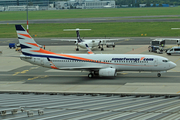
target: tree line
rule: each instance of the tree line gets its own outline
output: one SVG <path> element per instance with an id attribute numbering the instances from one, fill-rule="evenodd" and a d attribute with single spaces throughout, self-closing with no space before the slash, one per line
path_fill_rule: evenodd
<path id="1" fill-rule="evenodd" d="M 180 0 L 115 0 L 116 5 L 126 5 L 138 7 L 140 3 L 141 4 L 146 4 L 147 7 L 150 7 L 153 3 L 153 6 L 156 6 L 156 4 L 159 4 L 159 6 L 162 6 L 162 4 L 176 5 L 180 5 Z"/>

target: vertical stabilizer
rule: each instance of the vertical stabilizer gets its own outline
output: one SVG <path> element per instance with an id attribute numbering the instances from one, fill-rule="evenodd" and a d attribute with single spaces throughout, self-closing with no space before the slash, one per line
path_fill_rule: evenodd
<path id="1" fill-rule="evenodd" d="M 22 25 L 15 25 L 17 33 L 18 38 L 21 48 L 22 53 L 26 55 L 31 54 L 32 54 L 32 50 L 40 50 L 39 46 L 38 45 L 34 40 L 29 34 L 23 27 Z"/>
<path id="2" fill-rule="evenodd" d="M 77 39 L 78 43 L 83 42 L 83 41 L 80 37 L 79 29 L 76 29 Z"/>

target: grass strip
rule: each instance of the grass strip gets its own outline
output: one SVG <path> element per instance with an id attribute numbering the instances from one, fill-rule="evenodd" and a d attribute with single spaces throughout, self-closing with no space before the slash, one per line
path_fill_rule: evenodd
<path id="1" fill-rule="evenodd" d="M 55 38 L 58 37 L 58 38 L 63 37 L 76 37 L 76 35 L 75 31 L 71 31 L 67 32 L 63 31 L 63 29 L 73 29 L 77 28 L 84 29 L 93 29 L 90 31 L 80 31 L 81 37 L 140 37 L 142 33 L 144 35 L 143 36 L 150 37 L 171 37 L 178 37 L 180 34 L 180 30 L 171 30 L 171 28 L 176 28 L 180 26 L 180 22 L 132 22 L 134 23 L 128 22 L 119 22 L 121 23 L 115 22 L 117 23 L 77 23 L 49 24 L 30 24 L 29 27 L 29 31 L 31 36 L 40 38 L 47 37 Z M 15 28 L 16 27 L 12 24 L 1 24 L 0 27 L 0 37 L 3 38 L 16 38 L 17 36 Z M 26 26 L 24 23 L 24 28 L 26 28 Z"/>

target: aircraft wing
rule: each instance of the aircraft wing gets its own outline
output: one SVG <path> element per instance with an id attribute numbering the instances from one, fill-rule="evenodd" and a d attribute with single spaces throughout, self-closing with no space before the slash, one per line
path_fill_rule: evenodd
<path id="1" fill-rule="evenodd" d="M 180 40 L 180 38 L 157 38 L 154 40 Z M 152 38 L 150 39 L 155 39 L 153 38 Z"/>
<path id="2" fill-rule="evenodd" d="M 107 39 L 82 39 L 86 41 L 86 40 L 99 41 L 115 41 L 127 39 L 128 38 L 115 38 L 111 39 L 105 38 Z"/>
<path id="3" fill-rule="evenodd" d="M 77 39 L 50 39 L 52 40 L 65 41 L 77 41 Z"/>
<path id="4" fill-rule="evenodd" d="M 115 40 L 119 41 L 117 40 L 123 40 L 128 38 L 120 38 L 110 39 L 106 38 L 108 39 L 82 39 L 86 41 L 86 40 L 99 41 L 117 41 Z M 52 40 L 65 41 L 77 41 L 77 39 L 50 39 Z"/>
<path id="5" fill-rule="evenodd" d="M 176 38 L 163 38 L 163 40 L 180 40 L 180 39 Z"/>

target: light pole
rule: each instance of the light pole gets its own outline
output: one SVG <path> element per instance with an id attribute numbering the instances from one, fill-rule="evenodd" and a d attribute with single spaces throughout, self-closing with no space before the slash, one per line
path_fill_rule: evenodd
<path id="1" fill-rule="evenodd" d="M 29 34 L 28 25 L 28 0 L 27 1 L 27 31 Z"/>

